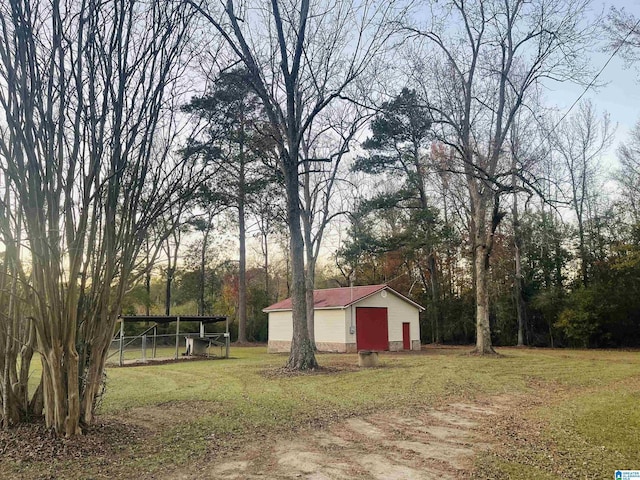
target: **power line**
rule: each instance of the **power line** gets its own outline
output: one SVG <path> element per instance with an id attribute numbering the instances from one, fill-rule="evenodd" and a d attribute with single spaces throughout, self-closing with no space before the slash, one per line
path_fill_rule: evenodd
<path id="1" fill-rule="evenodd" d="M 613 51 L 605 63 L 602 67 L 590 82 L 584 89 L 582 93 L 577 98 L 554 126 L 552 130 L 553 131 L 558 127 L 571 111 L 578 103 L 582 99 L 589 89 L 593 87 L 595 83 L 606 68 L 612 60 L 622 47 L 622 46 L 626 44 L 628 38 L 633 34 L 640 24 L 640 18 L 638 20 L 618 45 Z"/>
<path id="2" fill-rule="evenodd" d="M 623 39 L 613 51 L 605 63 L 569 108 L 553 126 L 550 130 L 547 130 L 545 126 L 541 123 L 541 119 L 537 115 L 533 115 L 533 117 L 538 124 L 543 128 L 545 137 L 532 151 L 535 152 L 545 144 L 545 141 L 549 140 L 551 132 L 555 131 L 568 115 L 584 96 L 589 89 L 593 87 L 600 76 L 620 50 L 626 43 L 628 39 L 636 30 L 640 25 L 640 17 L 627 33 Z"/>

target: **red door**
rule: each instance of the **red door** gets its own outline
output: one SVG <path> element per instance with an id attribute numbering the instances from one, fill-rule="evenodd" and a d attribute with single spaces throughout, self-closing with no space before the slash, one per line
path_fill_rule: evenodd
<path id="1" fill-rule="evenodd" d="M 358 350 L 372 350 L 383 351 L 389 349 L 388 338 L 388 325 L 387 308 L 359 307 L 356 310 L 356 341 Z"/>
<path id="2" fill-rule="evenodd" d="M 403 329 L 403 349 L 406 350 L 411 350 L 410 328 L 410 323 L 404 321 L 402 325 Z"/>

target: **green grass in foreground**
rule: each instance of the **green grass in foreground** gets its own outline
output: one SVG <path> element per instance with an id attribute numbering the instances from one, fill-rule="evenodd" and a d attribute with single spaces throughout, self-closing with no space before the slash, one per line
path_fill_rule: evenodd
<path id="1" fill-rule="evenodd" d="M 640 411 L 637 407 L 640 400 L 640 352 L 592 351 L 550 351 L 545 354 L 564 359 L 563 367 L 558 370 L 556 365 L 540 377 L 548 383 L 546 387 L 549 399 L 543 406 L 532 409 L 523 413 L 518 435 L 528 437 L 531 441 L 523 443 L 514 442 L 502 458 L 493 458 L 490 470 L 498 478 L 509 478 L 515 480 L 547 480 L 553 478 L 585 478 L 589 479 L 612 478 L 616 469 L 640 469 Z M 564 392 L 554 392 L 555 387 Z"/>
<path id="2" fill-rule="evenodd" d="M 158 433 L 144 445 L 133 446 L 134 455 L 113 460 L 113 477 L 143 471 L 161 471 L 169 463 L 175 465 L 202 456 L 213 438 L 220 449 L 256 439 L 256 435 L 271 434 L 379 410 L 408 410 L 428 406 L 450 398 L 473 399 L 475 395 L 514 394 L 536 395 L 539 387 L 577 392 L 567 400 L 561 400 L 551 409 L 530 412 L 543 424 L 542 439 L 557 449 L 570 450 L 569 456 L 609 460 L 598 469 L 611 477 L 614 468 L 640 468 L 638 451 L 640 424 L 640 414 L 636 407 L 639 397 L 640 354 L 634 352 L 503 349 L 501 358 L 484 358 L 467 355 L 468 349 L 435 349 L 419 355 L 382 354 L 381 368 L 362 370 L 350 368 L 357 362 L 356 355 L 318 355 L 320 365 L 338 370 L 330 373 L 288 376 L 277 374 L 286 361 L 286 356 L 266 354 L 265 348 L 255 347 L 244 348 L 232 347 L 232 359 L 107 369 L 107 390 L 99 413 L 111 417 L 138 418 L 159 418 Z M 554 464 L 542 461 L 537 465 L 519 463 L 516 455 L 508 459 L 494 459 L 489 466 L 497 478 L 557 479 L 558 470 Z M 104 471 L 104 459 L 83 459 L 83 472 Z M 61 466 L 61 472 L 75 467 L 72 462 Z M 582 471 L 571 459 L 571 471 Z"/>
<path id="3" fill-rule="evenodd" d="M 615 470 L 638 470 L 640 463 L 640 411 L 637 407 L 640 397 L 640 391 L 637 382 L 635 386 L 619 387 L 612 391 L 599 390 L 581 394 L 553 405 L 535 410 L 526 415 L 531 420 L 542 421 L 543 429 L 542 436 L 525 447 L 521 445 L 508 452 L 507 459 L 495 458 L 491 460 L 489 470 L 500 478 L 509 478 L 513 480 L 549 480 L 553 478 L 577 478 L 600 479 L 613 478 Z"/>
<path id="4" fill-rule="evenodd" d="M 589 472 L 591 478 L 612 478 L 615 470 L 620 469 L 635 470 L 640 469 L 640 411 L 638 407 L 640 400 L 640 384 L 636 381 L 626 385 L 618 385 L 611 389 L 603 389 L 580 394 L 560 404 L 558 408 L 551 411 L 537 412 L 541 417 L 549 422 L 549 435 L 558 446 L 559 457 L 566 459 L 564 467 L 575 472 L 582 470 Z"/>

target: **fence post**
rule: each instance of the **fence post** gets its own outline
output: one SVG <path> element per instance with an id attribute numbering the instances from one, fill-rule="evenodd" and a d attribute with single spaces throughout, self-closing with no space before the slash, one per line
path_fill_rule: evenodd
<path id="1" fill-rule="evenodd" d="M 120 318 L 120 333 L 119 354 L 119 366 L 123 366 L 123 358 L 124 336 L 124 319 Z"/>
<path id="2" fill-rule="evenodd" d="M 225 358 L 229 358 L 230 339 L 229 328 L 229 319 L 227 316 L 226 321 L 226 330 L 225 334 L 226 354 Z"/>
<path id="3" fill-rule="evenodd" d="M 152 358 L 156 358 L 157 338 L 157 323 L 154 327 L 153 334 L 153 343 Z"/>
<path id="4" fill-rule="evenodd" d="M 179 334 L 180 322 L 180 318 L 178 315 L 176 322 L 176 335 L 175 354 L 176 361 L 179 357 Z"/>

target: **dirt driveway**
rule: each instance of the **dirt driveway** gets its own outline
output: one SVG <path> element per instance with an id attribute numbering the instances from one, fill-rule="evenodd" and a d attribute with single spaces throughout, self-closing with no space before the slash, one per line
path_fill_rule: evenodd
<path id="1" fill-rule="evenodd" d="M 251 443 L 230 458 L 221 458 L 196 467 L 197 471 L 173 473 L 171 478 L 190 479 L 303 479 L 314 480 L 365 479 L 398 480 L 460 479 L 470 476 L 475 456 L 492 447 L 483 441 L 482 426 L 487 424 L 507 406 L 508 398 L 493 397 L 489 400 L 464 403 L 452 403 L 411 413 L 388 412 L 362 417 L 355 417 L 332 425 L 326 429 L 301 433 L 267 443 Z"/>

